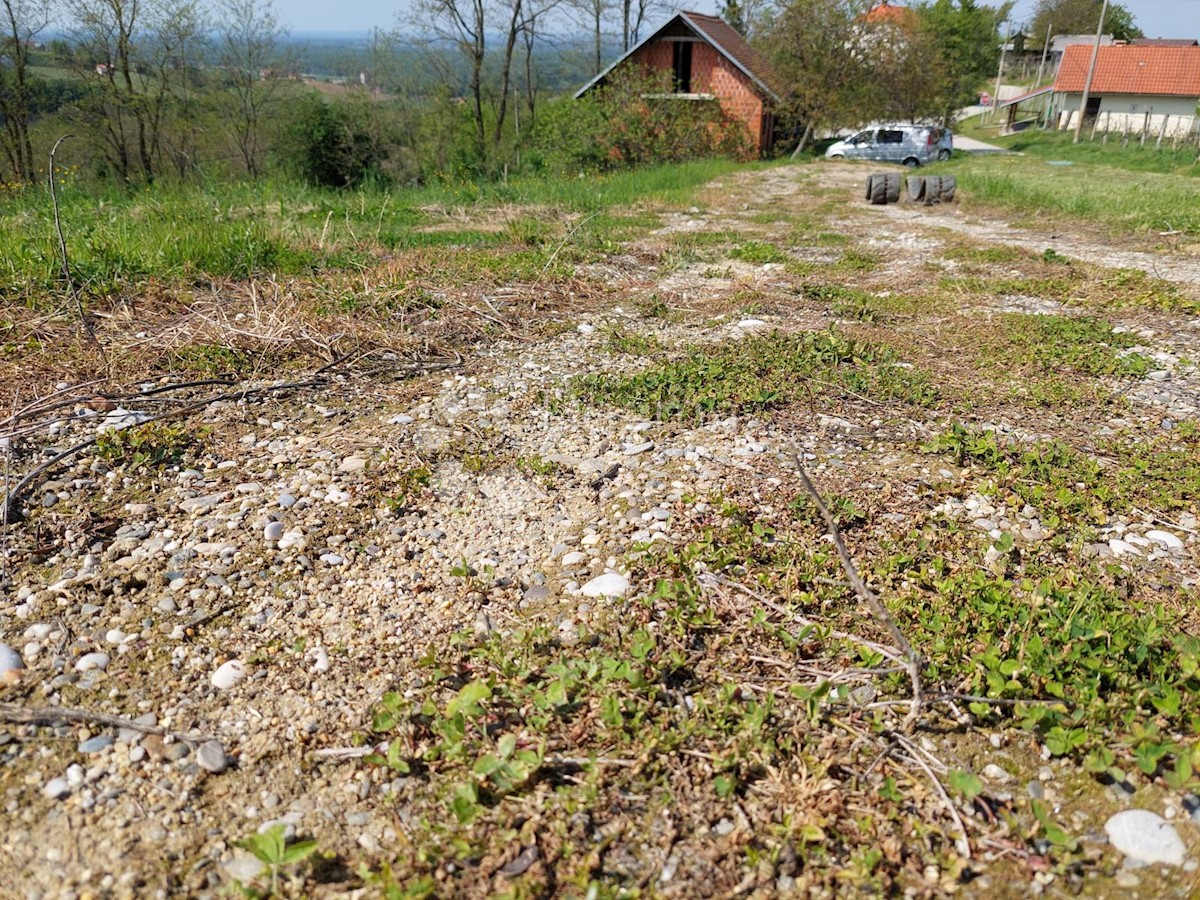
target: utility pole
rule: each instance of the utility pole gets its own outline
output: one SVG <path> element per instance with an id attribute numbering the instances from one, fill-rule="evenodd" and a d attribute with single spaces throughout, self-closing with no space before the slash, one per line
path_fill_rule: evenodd
<path id="1" fill-rule="evenodd" d="M 1082 126 L 1098 56 L 1107 8 L 1108 0 L 1103 0 L 1102 8 L 1090 61 L 1083 89 L 1078 119 L 1074 130 L 1073 143 L 1079 143 L 1081 135 Z"/>
<path id="2" fill-rule="evenodd" d="M 1038 74 L 1035 83 L 1035 87 L 1040 89 L 1046 61 L 1051 42 L 1051 37 L 1052 23 L 1048 23 L 1041 59 L 1039 65 Z M 1048 123 L 1050 118 L 1051 106 L 1053 99 L 1052 93 L 1043 99 L 1042 124 L 1042 128 L 1048 127 Z"/>
<path id="3" fill-rule="evenodd" d="M 1007 34 L 1002 45 L 995 90 L 993 94 L 991 108 L 991 113 L 997 113 L 1000 100 L 999 96 L 1007 46 L 1011 40 L 1012 28 L 1012 20 L 1008 22 Z"/>

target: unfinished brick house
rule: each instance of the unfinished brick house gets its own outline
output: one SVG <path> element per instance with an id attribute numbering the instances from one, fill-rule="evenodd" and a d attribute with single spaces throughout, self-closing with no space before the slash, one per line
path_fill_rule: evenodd
<path id="1" fill-rule="evenodd" d="M 716 102 L 727 116 L 743 124 L 751 145 L 761 156 L 769 153 L 773 145 L 775 126 L 773 108 L 780 98 L 770 85 L 771 71 L 765 61 L 749 46 L 741 35 L 718 17 L 692 12 L 681 12 L 614 62 L 576 93 L 576 99 L 602 84 L 617 67 L 632 65 L 672 72 L 676 92 L 669 96 L 682 102 Z"/>

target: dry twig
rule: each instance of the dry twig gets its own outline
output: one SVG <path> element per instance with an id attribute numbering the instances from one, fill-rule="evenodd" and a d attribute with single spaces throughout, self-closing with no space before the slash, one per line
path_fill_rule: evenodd
<path id="1" fill-rule="evenodd" d="M 921 678 L 921 659 L 876 594 L 867 586 L 857 569 L 844 543 L 834 517 L 810 479 L 798 454 L 794 458 L 803 485 L 818 508 L 826 524 L 827 532 L 833 541 L 841 564 L 851 588 L 875 617 L 888 631 L 895 645 L 904 655 L 912 686 L 911 710 L 903 723 L 905 732 L 911 732 L 921 712 L 924 702 L 924 693 Z"/>
<path id="2" fill-rule="evenodd" d="M 159 726 L 140 723 L 126 717 L 102 713 L 76 708 L 51 706 L 25 707 L 11 703 L 0 703 L 0 721 L 25 724 L 52 725 L 77 723 L 101 725 L 132 730 L 147 734 L 168 735 L 177 740 L 198 743 L 210 740 L 209 736 L 192 733 L 173 732 Z"/>

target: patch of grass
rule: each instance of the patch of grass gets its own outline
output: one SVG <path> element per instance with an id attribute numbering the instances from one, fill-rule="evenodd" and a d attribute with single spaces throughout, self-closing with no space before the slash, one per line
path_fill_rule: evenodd
<path id="1" fill-rule="evenodd" d="M 1088 375 L 1142 376 L 1150 369 L 1150 362 L 1140 354 L 1120 352 L 1136 345 L 1138 341 L 1130 334 L 1113 332 L 1111 324 L 1099 318 L 1011 313 L 1000 316 L 1002 338 L 1000 342 L 986 346 L 980 363 L 991 366 L 998 360 L 1036 366 L 1048 371 L 1062 371 Z"/>
<path id="2" fill-rule="evenodd" d="M 1173 432 L 1150 443 L 1114 439 L 1096 448 L 1095 454 L 1085 453 L 1059 441 L 1028 446 L 1002 441 L 994 431 L 975 432 L 958 423 L 927 446 L 930 452 L 950 455 L 960 464 L 971 464 L 991 474 L 997 494 L 1008 494 L 1037 509 L 1043 522 L 1054 528 L 1065 522 L 1102 525 L 1115 515 L 1128 513 L 1135 507 L 1166 516 L 1181 510 L 1196 512 L 1200 488 L 1200 432 L 1193 426 L 1178 426 Z"/>
<path id="3" fill-rule="evenodd" d="M 698 420 L 706 417 L 769 410 L 826 393 L 848 392 L 880 400 L 892 400 L 926 407 L 937 402 L 938 392 L 924 372 L 902 365 L 891 349 L 857 341 L 832 331 L 750 337 L 736 343 L 689 349 L 683 356 L 631 376 L 591 375 L 577 377 L 568 384 L 573 397 L 592 404 L 621 406 L 658 420 Z"/>
<path id="4" fill-rule="evenodd" d="M 1008 245 L 996 245 L 985 247 L 976 247 L 960 246 L 950 247 L 944 250 L 941 255 L 946 259 L 972 263 L 993 264 L 1013 264 L 1029 259 L 1029 253 L 1022 248 Z"/>
<path id="5" fill-rule="evenodd" d="M 800 292 L 805 299 L 815 302 L 829 305 L 830 311 L 834 316 L 865 322 L 873 322 L 880 318 L 875 296 L 860 289 L 837 284 L 817 283 L 807 283 L 801 287 Z"/>
<path id="6" fill-rule="evenodd" d="M 168 358 L 168 366 L 171 371 L 189 373 L 206 376 L 231 375 L 241 376 L 252 370 L 256 364 L 261 364 L 262 360 L 244 350 L 224 345 L 202 344 L 194 344 L 179 347 L 171 351 Z"/>
<path id="7" fill-rule="evenodd" d="M 147 424 L 106 431 L 97 438 L 96 455 L 110 463 L 127 466 L 130 472 L 146 468 L 159 468 L 178 463 L 201 442 L 202 436 L 182 423 L 153 422 Z"/>
<path id="8" fill-rule="evenodd" d="M 729 255 L 735 259 L 755 264 L 783 263 L 789 260 L 788 254 L 775 245 L 768 242 L 754 240 L 756 241 L 747 241 L 732 249 Z"/>
<path id="9" fill-rule="evenodd" d="M 605 343 L 610 352 L 617 354 L 625 354 L 639 356 L 652 356 L 661 354 L 663 348 L 657 337 L 629 331 L 617 325 L 613 325 L 605 329 Z"/>
<path id="10" fill-rule="evenodd" d="M 1134 147 L 1086 145 L 1081 150 L 1056 142 L 1047 143 L 1040 137 L 1023 141 L 1025 148 L 1039 148 L 1038 155 L 1016 156 L 974 156 L 955 159 L 939 167 L 957 177 L 959 187 L 971 203 L 991 205 L 1032 216 L 1056 215 L 1098 225 L 1114 233 L 1131 232 L 1152 236 L 1168 226 L 1194 234 L 1200 231 L 1200 183 L 1190 177 L 1194 172 L 1194 149 L 1189 151 L 1186 167 L 1168 163 L 1169 156 L 1151 154 Z M 1069 166 L 1048 166 L 1048 158 L 1072 160 Z M 1135 176 L 1128 173 L 1140 164 L 1144 165 Z"/>
<path id="11" fill-rule="evenodd" d="M 849 249 L 844 252 L 842 256 L 832 267 L 837 271 L 862 274 L 877 270 L 883 262 L 878 255 L 854 249 Z"/>

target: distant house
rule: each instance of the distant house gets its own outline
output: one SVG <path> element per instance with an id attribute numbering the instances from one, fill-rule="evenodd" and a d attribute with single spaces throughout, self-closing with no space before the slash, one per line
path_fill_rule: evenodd
<path id="1" fill-rule="evenodd" d="M 1047 60 L 1051 71 L 1057 71 L 1062 61 L 1065 52 L 1068 47 L 1083 45 L 1090 47 L 1095 46 L 1095 34 L 1069 34 L 1067 35 L 1054 35 L 1051 40 L 1050 48 L 1047 54 Z M 1114 44 L 1114 37 L 1110 35 L 1101 35 L 1101 47 Z"/>
<path id="2" fill-rule="evenodd" d="M 859 21 L 870 24 L 886 24 L 904 28 L 916 27 L 917 21 L 915 12 L 907 7 L 893 4 L 888 0 L 883 0 L 859 16 Z"/>
<path id="3" fill-rule="evenodd" d="M 1143 38 L 1135 38 L 1130 43 L 1134 46 L 1157 46 L 1180 47 L 1189 47 L 1200 46 L 1200 42 L 1196 39 L 1176 38 Z"/>
<path id="4" fill-rule="evenodd" d="M 1173 135 L 1192 131 L 1200 98 L 1200 45 L 1121 44 L 1101 47 L 1098 53 L 1084 118 L 1104 131 L 1125 131 Z M 1052 106 L 1059 128 L 1072 128 L 1076 122 L 1092 52 L 1091 46 L 1068 46 L 1054 84 Z"/>
<path id="5" fill-rule="evenodd" d="M 773 75 L 769 66 L 746 42 L 740 34 L 718 17 L 694 12 L 681 12 L 610 65 L 575 94 L 576 99 L 604 84 L 613 71 L 622 66 L 641 66 L 649 69 L 673 72 L 675 91 L 666 98 L 686 102 L 716 102 L 728 117 L 743 124 L 752 147 L 761 155 L 772 149 L 775 128 L 774 109 L 780 98 L 770 83 Z"/>

